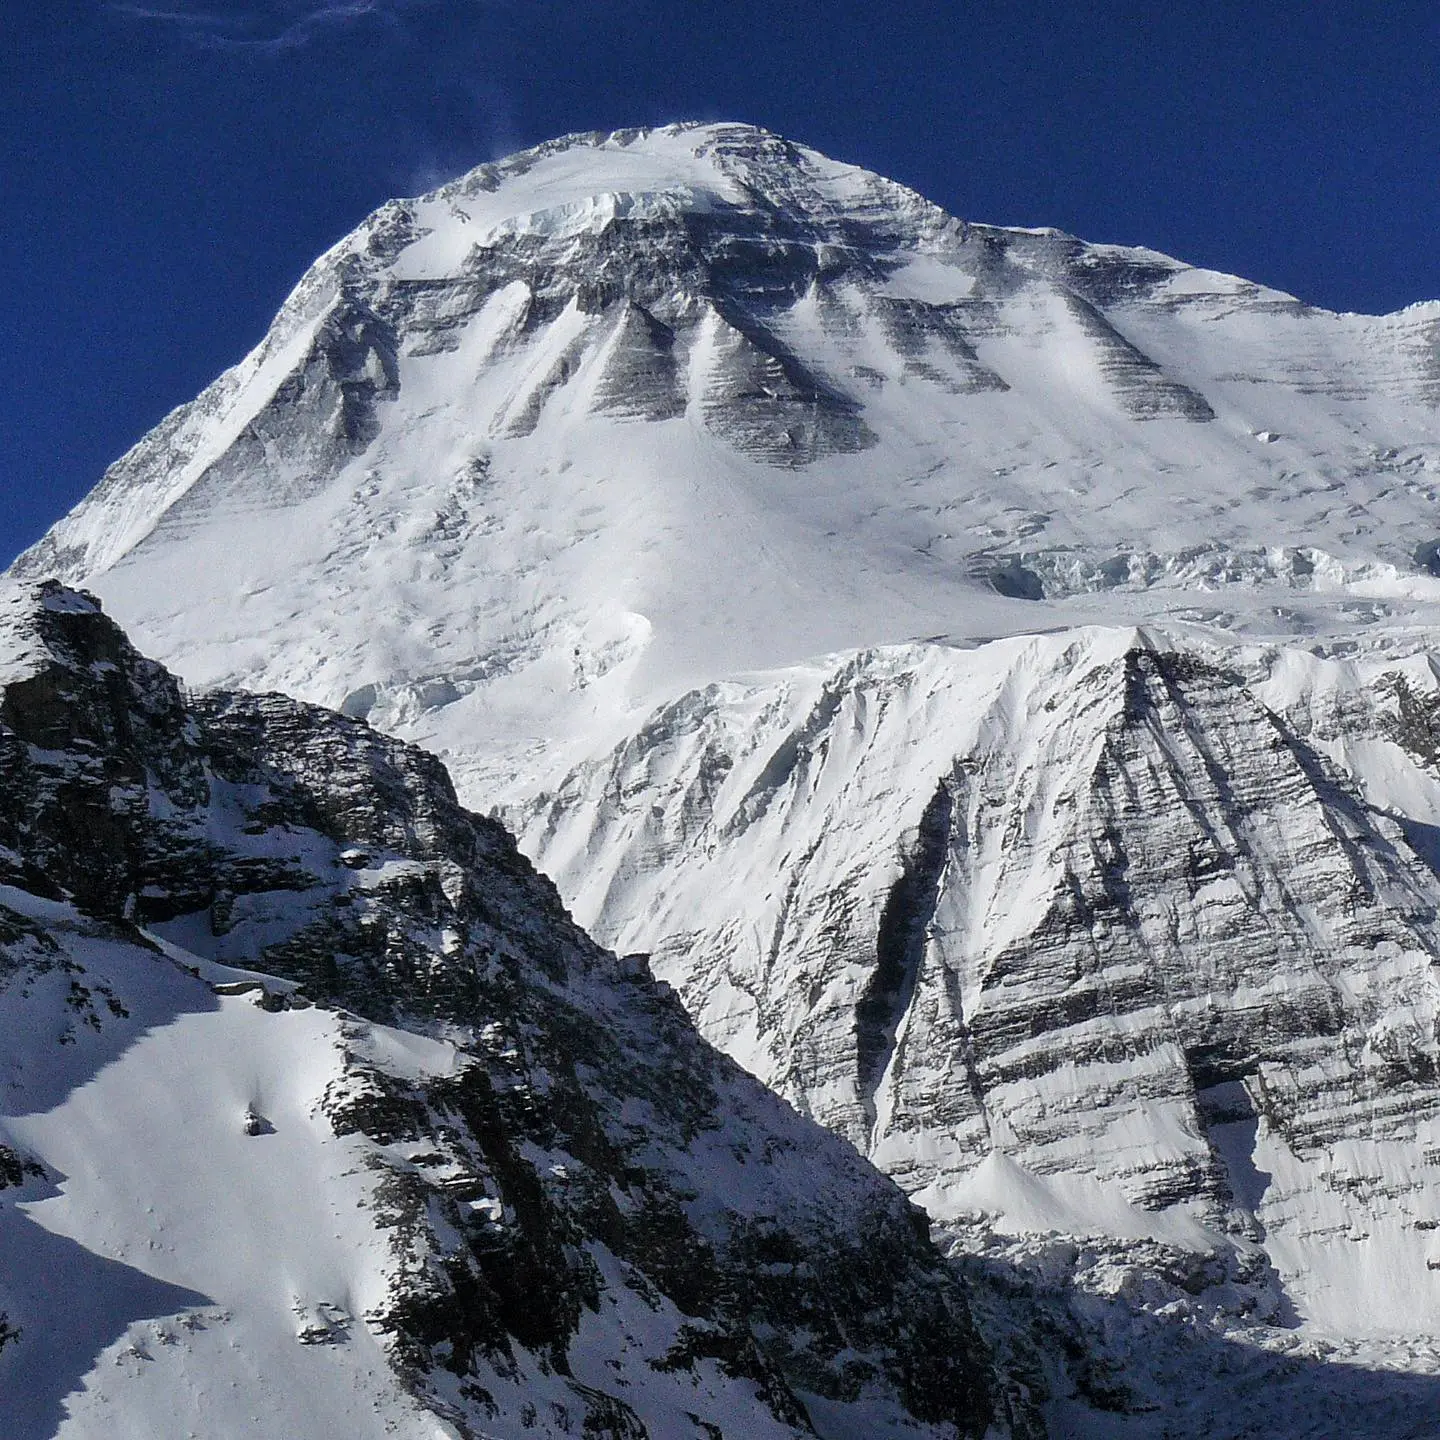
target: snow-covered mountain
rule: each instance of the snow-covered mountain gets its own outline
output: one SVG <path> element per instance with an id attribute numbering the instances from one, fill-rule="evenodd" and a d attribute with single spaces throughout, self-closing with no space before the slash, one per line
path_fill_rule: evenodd
<path id="1" fill-rule="evenodd" d="M 52 585 L 11 597 L 0 619 L 0 1387 L 6 1440 L 134 1435 L 489 1437 L 930 1436 L 1009 1434 L 1014 1398 L 970 1321 L 967 1287 L 927 1241 L 925 1218 L 841 1141 L 804 1120 L 704 1042 L 639 957 L 619 961 L 587 940 L 498 824 L 462 811 L 438 762 L 355 721 L 275 696 L 222 693 L 188 704 L 167 671 L 138 655 L 88 595 Z"/>
<path id="2" fill-rule="evenodd" d="M 15 565 L 20 576 L 84 581 L 190 684 L 254 683 L 348 710 L 444 751 L 472 800 L 525 798 L 606 733 L 629 733 L 638 707 L 740 670 L 792 663 L 834 650 L 941 635 L 981 637 L 1170 611 L 1270 633 L 1301 633 L 1400 608 L 1435 613 L 1440 303 L 1377 318 L 1319 312 L 1274 291 L 1138 250 L 961 222 L 902 187 L 746 126 L 723 125 L 569 138 L 480 169 L 420 200 L 388 204 L 315 264 L 254 353 L 115 464 L 91 496 Z"/>
<path id="3" fill-rule="evenodd" d="M 948 1243 L 1041 1287 L 1131 1379 L 1180 1334 L 1203 1328 L 1286 1365 L 1334 1355 L 1424 1375 L 1440 1370 L 1440 1030 L 1440 702 L 1433 658 L 1440 606 L 1440 302 L 1381 317 L 1338 315 L 1150 251 L 962 222 L 898 185 L 743 125 L 574 136 L 480 169 L 427 197 L 388 204 L 315 264 L 255 352 L 123 457 L 12 573 L 81 582 L 191 686 L 271 688 L 334 707 L 442 754 L 466 804 L 499 811 L 601 943 L 649 954 L 710 1039 L 892 1173 L 945 1227 Z M 1130 1384 L 1092 1383 L 1140 1428 L 1058 1433 L 1222 1435 L 1213 1414 L 1142 1413 L 1201 1363 Z M 1310 1372 L 1281 1434 L 1325 1434 L 1339 1402 Z M 1437 1396 L 1419 1380 L 1376 1433 L 1404 1435 Z M 1233 1434 L 1273 1432 L 1276 1412 L 1250 1410 Z"/>

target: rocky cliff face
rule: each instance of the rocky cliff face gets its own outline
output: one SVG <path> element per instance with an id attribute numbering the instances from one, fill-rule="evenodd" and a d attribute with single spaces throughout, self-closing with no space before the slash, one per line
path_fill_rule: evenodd
<path id="1" fill-rule="evenodd" d="M 652 964 L 675 984 L 703 1029 L 807 1112 L 849 1137 L 962 1237 L 1049 1231 L 1153 1239 L 1240 1258 L 1252 1312 L 1354 1336 L 1379 1330 L 1425 1354 L 1440 1316 L 1432 1200 L 1440 1094 L 1435 850 L 1434 679 L 1423 655 L 1364 668 L 1293 653 L 1178 646 L 1151 632 L 1090 630 L 958 650 L 929 646 L 866 652 L 762 682 L 709 688 L 655 713 L 633 738 L 532 808 L 525 842 L 576 899 L 580 915 L 613 944 L 653 944 Z"/>
<path id="2" fill-rule="evenodd" d="M 439 762 L 358 722 L 275 696 L 225 694 L 190 703 L 165 670 L 137 654 L 89 596 L 54 586 L 12 600 L 4 619 L 0 728 L 3 1095 L 5 1261 L 0 1283 L 10 1387 L 59 1364 L 28 1403 L 24 1435 L 51 1434 L 69 1382 L 84 1393 L 63 1402 L 79 1435 L 109 1408 L 158 1434 L 181 1433 L 184 1405 L 226 1378 L 201 1330 L 284 1368 L 285 1388 L 353 1383 L 375 1395 L 376 1415 L 354 1432 L 465 1435 L 976 1434 L 1008 1425 L 1005 1383 L 971 1324 L 966 1287 L 928 1244 L 926 1219 L 842 1143 L 800 1119 L 697 1037 L 677 1002 L 637 958 L 621 961 L 590 943 L 499 825 L 461 809 Z M 125 1262 L 165 1276 L 138 1315 L 105 1316 L 125 1286 L 59 1290 L 25 1260 L 23 1237 L 53 1218 L 93 1267 Z M 221 1136 L 191 1114 L 180 1158 L 151 1111 L 174 1120 L 176 1088 L 234 1092 Z M 161 1368 L 178 1398 L 170 1419 L 147 1415 L 146 1387 L 125 1382 L 125 1345 L 149 1355 L 163 1331 Z M 246 1433 L 316 1433 L 302 1403 L 283 1402 Z M 218 1188 L 236 1231 L 208 1234 L 194 1211 Z M 288 1217 L 265 1224 L 276 1173 L 295 1188 Z M 315 1250 L 328 1251 L 343 1278 L 302 1279 Z M 248 1248 L 243 1285 L 209 1252 Z M 165 1253 L 158 1266 L 134 1252 L 148 1230 Z M 334 1216 L 309 1234 L 309 1210 L 330 1201 Z M 119 1131 L 78 1157 L 91 1128 Z M 102 1156 L 154 1146 L 138 1165 Z"/>
<path id="3" fill-rule="evenodd" d="M 10 1435 L 100 1437 L 122 1422 L 157 1437 L 215 1424 L 257 1435 L 555 1436 L 1015 1434 L 1318 1435 L 1339 1423 L 1394 1440 L 1423 1433 L 1436 1398 L 1422 1378 L 1376 1367 L 1373 1345 L 1340 1365 L 1299 1331 L 1265 1249 L 1249 1234 L 1223 1252 L 1176 1228 L 1123 1240 L 1019 1236 L 982 1209 L 948 1212 L 949 1266 L 925 1242 L 925 1220 L 842 1143 L 803 1121 L 704 1044 L 638 956 L 620 960 L 589 943 L 496 823 L 463 811 L 434 759 L 349 719 L 273 696 L 187 697 L 163 669 L 139 656 L 87 595 L 50 586 L 7 607 L 0 698 L 5 834 L 0 855 L 0 1371 Z M 925 985 L 911 970 L 933 941 L 934 896 L 963 803 L 930 799 L 881 914 L 882 965 L 855 1005 L 857 1072 L 870 1076 Z M 1236 1169 L 1243 1147 L 1228 1142 L 1230 1219 L 1252 1219 L 1265 1173 Z M 1423 753 L 1423 703 L 1398 689 L 1393 733 Z M 1413 1185 L 1363 1191 L 1372 1215 L 1419 1214 Z M 1152 646 L 1110 654 L 1133 686 L 1165 673 Z M 1006 1174 L 1037 1208 L 1052 1200 L 1016 1159 Z M 1209 1105 L 1210 1137 L 1247 1127 Z"/>

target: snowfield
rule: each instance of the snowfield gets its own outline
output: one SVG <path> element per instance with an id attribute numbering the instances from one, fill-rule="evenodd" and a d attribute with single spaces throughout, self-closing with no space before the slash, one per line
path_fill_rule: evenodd
<path id="1" fill-rule="evenodd" d="M 5 1037 L 0 1143 L 44 1168 L 0 1209 L 0 1296 L 22 1338 L 4 1358 L 5 1432 L 16 1440 L 241 1434 L 282 1440 L 331 1433 L 436 1440 L 458 1434 L 403 1392 L 363 1318 L 385 1293 L 388 1246 L 373 1217 L 377 1176 L 366 1169 L 364 1141 L 338 1141 L 317 1106 L 327 1087 L 343 1075 L 347 1025 L 337 1014 L 313 1009 L 268 1015 L 248 996 L 218 996 L 201 980 L 152 952 L 120 941 L 69 907 L 0 886 L 5 912 L 33 921 L 62 942 L 66 967 L 0 991 L 0 1031 Z M 264 1115 L 264 1133 L 247 1134 L 247 1114 Z"/>

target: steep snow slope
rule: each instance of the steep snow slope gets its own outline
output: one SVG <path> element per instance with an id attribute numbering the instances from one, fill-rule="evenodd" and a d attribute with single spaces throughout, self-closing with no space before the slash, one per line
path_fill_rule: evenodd
<path id="1" fill-rule="evenodd" d="M 361 1137 L 336 1137 L 321 1106 L 327 1088 L 343 1081 L 355 1028 L 335 1013 L 313 1009 L 269 1015 L 245 997 L 220 998 L 152 950 L 65 905 L 0 886 L 5 950 L 0 1032 L 4 1036 L 3 1151 L 28 1169 L 0 1198 L 0 1304 L 20 1333 L 0 1361 L 6 1435 L 21 1440 L 53 1436 L 323 1435 L 434 1437 L 454 1434 L 401 1387 L 381 1338 L 363 1318 L 387 1297 L 391 1267 L 386 1234 L 374 1217 L 379 1175 L 366 1167 L 376 1153 Z M 247 1134 L 250 1107 L 266 1116 L 264 1133 Z"/>
<path id="2" fill-rule="evenodd" d="M 49 585 L 0 611 L 0 1315 L 0 1412 L 12 1440 L 127 1435 L 566 1437 L 978 1436 L 1029 1423 L 968 1320 L 968 1289 L 928 1243 L 924 1217 L 841 1141 L 805 1121 L 698 1038 L 668 990 L 587 940 L 499 826 L 460 809 L 439 763 L 352 720 L 273 696 L 222 695 L 188 708 L 168 673 L 135 653 L 90 597 Z"/>
<path id="3" fill-rule="evenodd" d="M 314 265 L 253 354 L 119 461 L 87 500 L 16 564 L 18 574 L 83 580 L 192 684 L 263 685 L 350 710 L 446 753 L 466 794 L 485 803 L 525 797 L 605 734 L 618 739 L 641 706 L 736 670 L 793 662 L 830 650 L 940 634 L 978 636 L 1197 606 L 1216 619 L 1272 634 L 1351 626 L 1346 605 L 1434 613 L 1440 309 L 1431 304 L 1386 317 L 1331 315 L 1259 286 L 1139 250 L 964 223 L 897 185 L 746 126 L 718 125 L 573 137 L 480 169 L 429 196 L 386 206 Z"/>

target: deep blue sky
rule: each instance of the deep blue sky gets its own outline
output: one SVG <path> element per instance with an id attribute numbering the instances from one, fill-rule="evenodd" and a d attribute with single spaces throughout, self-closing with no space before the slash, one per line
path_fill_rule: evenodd
<path id="1" fill-rule="evenodd" d="M 568 0 L 0 0 L 0 565 L 85 492 L 112 458 L 254 344 L 308 261 L 391 194 L 414 193 L 474 164 L 562 132 L 687 118 L 751 120 L 908 183 L 962 216 L 995 223 L 1054 224 L 1091 239 L 1144 244 L 1278 286 L 1329 308 L 1381 311 L 1440 294 L 1440 10 L 1433 3 L 1000 3 L 850 3 L 846 0 Z"/>

